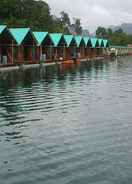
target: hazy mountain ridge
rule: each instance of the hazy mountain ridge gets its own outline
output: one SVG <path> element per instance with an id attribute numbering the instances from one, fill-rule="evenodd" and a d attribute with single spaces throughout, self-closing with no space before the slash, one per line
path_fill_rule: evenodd
<path id="1" fill-rule="evenodd" d="M 115 26 L 111 25 L 110 28 L 114 31 L 119 30 L 117 29 L 122 28 L 124 32 L 130 35 L 131 33 L 132 35 L 132 23 L 123 23 L 119 26 Z"/>

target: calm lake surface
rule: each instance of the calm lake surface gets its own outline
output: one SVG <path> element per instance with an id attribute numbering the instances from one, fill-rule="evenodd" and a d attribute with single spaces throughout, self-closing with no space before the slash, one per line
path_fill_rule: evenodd
<path id="1" fill-rule="evenodd" d="M 124 57 L 117 60 L 112 60 L 84 63 L 76 65 L 53 67 L 49 67 L 43 70 L 35 69 L 26 71 L 23 75 L 22 71 L 1 75 L 0 86 L 0 184 L 132 184 L 132 57 Z"/>

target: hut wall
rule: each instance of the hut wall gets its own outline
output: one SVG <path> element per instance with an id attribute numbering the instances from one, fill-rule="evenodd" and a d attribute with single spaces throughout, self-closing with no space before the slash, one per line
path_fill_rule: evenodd
<path id="1" fill-rule="evenodd" d="M 4 31 L 1 36 L 1 63 L 4 64 L 13 64 L 13 41 L 6 31 Z"/>
<path id="2" fill-rule="evenodd" d="M 77 48 L 77 58 L 80 59 L 81 57 L 81 53 L 80 48 Z"/>
<path id="3" fill-rule="evenodd" d="M 71 58 L 71 48 L 69 47 L 67 48 L 66 49 L 66 60 L 70 60 Z"/>
<path id="4" fill-rule="evenodd" d="M 0 65 L 2 62 L 1 51 L 1 42 L 0 45 Z"/>
<path id="5" fill-rule="evenodd" d="M 85 48 L 86 47 L 82 46 L 80 48 L 80 54 L 81 58 L 85 58 Z"/>
<path id="6" fill-rule="evenodd" d="M 36 46 L 35 49 L 35 60 L 36 62 L 40 62 L 40 61 L 41 57 L 40 59 L 41 55 L 41 46 Z"/>
<path id="7" fill-rule="evenodd" d="M 24 61 L 24 53 L 22 52 L 24 52 L 22 44 L 21 46 L 19 46 L 15 49 L 17 49 L 16 53 L 17 51 L 16 62 L 19 63 L 23 63 Z M 14 55 L 15 55 L 15 54 L 14 53 Z"/>
<path id="8" fill-rule="evenodd" d="M 94 51 L 95 53 L 94 48 L 91 48 L 90 51 L 90 58 L 93 58 L 94 56 Z"/>

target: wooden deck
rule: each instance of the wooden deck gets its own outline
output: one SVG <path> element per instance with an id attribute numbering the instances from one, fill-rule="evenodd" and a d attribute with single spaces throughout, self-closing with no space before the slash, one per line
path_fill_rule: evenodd
<path id="1" fill-rule="evenodd" d="M 0 65 L 0 73 L 17 70 L 23 70 L 35 68 L 45 67 L 58 65 L 65 64 L 70 64 L 75 63 L 86 62 L 91 61 L 102 60 L 105 58 L 103 57 L 94 57 L 96 58 L 91 58 L 79 59 L 75 61 L 73 60 L 69 60 L 54 62 L 43 63 L 37 64 L 33 63 L 27 64 L 15 65 L 11 66 L 13 65 L 5 65 L 7 66 Z"/>

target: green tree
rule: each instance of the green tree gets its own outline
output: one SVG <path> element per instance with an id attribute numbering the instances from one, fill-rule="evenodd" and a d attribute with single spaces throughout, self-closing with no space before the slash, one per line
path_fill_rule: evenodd
<path id="1" fill-rule="evenodd" d="M 61 15 L 60 20 L 63 27 L 63 31 L 65 34 L 69 34 L 70 32 L 69 33 L 69 28 L 71 24 L 69 16 L 66 12 L 63 11 L 59 14 Z"/>
<path id="2" fill-rule="evenodd" d="M 123 32 L 122 28 L 120 28 L 116 30 L 115 33 L 117 33 L 122 34 Z"/>
<path id="3" fill-rule="evenodd" d="M 96 31 L 96 36 L 99 37 L 103 38 L 107 38 L 107 30 L 103 27 L 98 27 Z"/>
<path id="4" fill-rule="evenodd" d="M 0 20 L 1 24 L 6 24 L 9 26 L 15 27 L 20 27 L 25 26 L 33 28 L 35 30 L 40 30 L 51 31 L 55 30 L 54 25 L 54 20 L 52 14 L 51 16 L 49 5 L 45 2 L 41 0 L 35 1 L 37 0 L 1 0 L 0 5 Z"/>
<path id="5" fill-rule="evenodd" d="M 113 32 L 111 28 L 108 28 L 107 31 L 108 36 L 109 35 L 113 34 Z"/>
<path id="6" fill-rule="evenodd" d="M 79 18 L 74 18 L 74 25 L 73 23 L 75 31 L 76 34 L 80 34 L 81 35 L 83 30 L 81 24 L 81 22 Z"/>
<path id="7" fill-rule="evenodd" d="M 62 25 L 68 26 L 72 25 L 71 24 L 69 16 L 66 12 L 62 11 L 61 13 L 60 11 L 61 18 L 61 22 L 64 24 Z"/>

